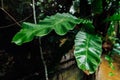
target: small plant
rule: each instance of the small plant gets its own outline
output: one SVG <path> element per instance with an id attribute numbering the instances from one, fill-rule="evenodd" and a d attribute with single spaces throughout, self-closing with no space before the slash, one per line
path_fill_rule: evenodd
<path id="1" fill-rule="evenodd" d="M 52 31 L 54 30 L 56 34 L 62 36 L 69 32 L 70 31 L 77 31 L 75 37 L 75 43 L 74 56 L 75 56 L 78 67 L 89 74 L 90 74 L 94 73 L 97 69 L 101 61 L 101 56 L 103 51 L 104 51 L 111 54 L 116 53 L 120 54 L 120 48 L 119 37 L 117 36 L 119 33 L 119 27 L 118 27 L 120 23 L 120 15 L 119 10 L 113 12 L 112 14 L 110 11 L 116 8 L 113 8 L 114 4 L 118 2 L 119 4 L 119 1 L 115 0 L 116 1 L 108 0 L 104 0 L 106 1 L 100 0 L 88 0 L 86 4 L 92 6 L 91 9 L 92 12 L 91 13 L 89 18 L 85 18 L 85 17 L 89 17 L 87 16 L 84 17 L 84 13 L 81 19 L 81 16 L 77 17 L 73 16 L 76 14 L 64 13 L 58 13 L 58 11 L 55 15 L 49 16 L 48 16 L 42 20 L 39 20 L 37 24 L 27 22 L 23 22 L 22 24 L 22 28 L 13 38 L 12 42 L 16 43 L 17 45 L 21 45 L 24 43 L 32 41 L 34 38 L 35 37 L 42 37 L 47 35 Z M 77 6 L 73 5 L 72 4 L 73 9 L 77 10 L 78 11 L 73 11 L 77 14 L 79 14 L 79 8 L 81 9 L 82 5 L 81 8 L 78 4 Z M 76 29 L 77 24 L 82 25 L 77 28 Z M 109 47 L 108 45 L 104 45 L 108 42 L 110 43 Z M 80 0 L 81 2 L 81 3 L 85 0 Z M 76 0 L 78 3 L 79 5 L 79 1 Z M 106 3 L 106 7 L 105 5 Z M 88 8 L 87 6 L 86 8 Z M 117 28 L 117 32 L 116 30 Z M 113 5 L 110 5 L 111 4 Z"/>

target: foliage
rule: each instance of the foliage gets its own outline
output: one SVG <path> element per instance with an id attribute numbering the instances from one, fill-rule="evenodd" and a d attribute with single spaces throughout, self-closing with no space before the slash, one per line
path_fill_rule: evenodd
<path id="1" fill-rule="evenodd" d="M 106 55 L 105 58 L 108 62 L 110 67 L 111 67 L 112 70 L 115 70 L 115 68 L 113 64 L 113 59 L 108 55 Z"/>
<path id="2" fill-rule="evenodd" d="M 87 70 L 89 73 L 93 73 L 95 72 L 97 68 L 100 63 L 100 58 L 102 49 L 101 47 L 102 41 L 100 37 L 100 36 L 93 34 L 89 34 L 85 32 L 80 31 L 76 36 L 75 43 L 75 48 L 74 52 L 78 66 L 79 68 L 83 70 Z"/>
<path id="3" fill-rule="evenodd" d="M 120 19 L 120 12 L 119 14 L 117 13 L 115 14 L 112 16 L 111 16 L 104 21 L 119 21 Z"/>
<path id="4" fill-rule="evenodd" d="M 22 26 L 23 26 L 23 29 L 19 30 L 21 31 L 17 33 L 13 39 L 13 43 L 14 42 L 19 45 L 22 45 L 20 44 L 28 42 L 32 40 L 33 40 L 34 36 L 41 36 L 39 37 L 47 35 L 49 33 L 53 30 L 59 35 L 65 35 L 69 30 L 73 30 L 73 28 L 74 28 L 76 24 L 84 23 L 85 24 L 91 23 L 91 21 L 83 19 L 78 19 L 75 17 L 67 13 L 59 14 L 58 12 L 57 14 L 53 16 L 49 16 L 44 19 L 45 20 L 41 20 L 37 23 L 39 24 L 35 24 L 24 22 Z"/>
<path id="5" fill-rule="evenodd" d="M 114 55 L 116 53 L 120 55 L 120 43 L 118 43 L 114 44 L 114 46 L 112 52 Z"/>
<path id="6" fill-rule="evenodd" d="M 114 13 L 118 12 L 119 5 L 119 1 L 115 0 L 116 1 L 110 0 L 74 0 L 73 1 L 74 4 L 71 6 L 73 11 L 72 13 L 73 15 L 66 13 L 61 13 L 55 12 L 58 13 L 52 16 L 47 16 L 45 19 L 41 20 L 38 21 L 38 24 L 28 23 L 30 22 L 25 22 L 22 24 L 22 28 L 14 37 L 12 41 L 13 42 L 19 45 L 22 45 L 23 43 L 30 42 L 35 36 L 39 36 L 41 37 L 47 35 L 53 30 L 59 35 L 63 36 L 64 35 L 71 30 L 75 30 L 77 29 L 79 31 L 76 36 L 75 43 L 75 48 L 74 53 L 77 63 L 78 67 L 84 71 L 88 71 L 90 74 L 94 73 L 97 69 L 100 63 L 100 57 L 102 53 L 102 39 L 103 41 L 103 42 L 110 41 L 112 45 L 109 46 L 114 49 L 107 51 L 109 52 L 113 50 L 118 52 L 115 47 L 113 48 L 113 47 L 116 42 L 116 35 L 113 33 L 116 33 L 115 29 L 116 27 L 115 22 L 112 23 L 112 21 L 119 21 L 120 19 L 120 15 Z M 80 24 L 82 28 L 81 27 L 80 31 L 76 28 L 75 28 L 77 24 Z M 45 7 L 48 9 L 51 9 L 50 5 Z M 82 4 L 80 6 L 78 5 L 76 6 L 74 5 L 78 3 Z M 69 7 L 66 8 L 67 10 L 65 11 L 68 11 L 68 8 L 70 9 L 70 5 Z M 77 17 L 73 16 L 76 15 L 77 15 Z M 81 20 L 81 16 L 83 17 Z M 42 8 L 43 10 L 45 9 L 43 8 Z M 87 9 L 88 13 L 86 11 Z M 88 18 L 88 20 L 85 19 Z M 82 9 L 83 8 L 85 9 Z M 80 11 L 82 12 L 79 12 Z M 111 16 L 112 15 L 114 16 Z M 100 34 L 102 35 L 99 35 Z"/>

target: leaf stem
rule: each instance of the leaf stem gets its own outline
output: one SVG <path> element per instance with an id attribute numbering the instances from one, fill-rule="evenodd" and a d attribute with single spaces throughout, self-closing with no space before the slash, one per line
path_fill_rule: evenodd
<path id="1" fill-rule="evenodd" d="M 45 62 L 42 49 L 41 44 L 41 37 L 39 37 L 38 41 L 39 39 L 39 46 L 41 58 L 43 63 L 45 72 L 45 76 L 46 80 L 50 80 L 48 78 L 48 74 L 46 62 Z M 33 13 L 34 23 L 37 24 L 36 15 L 35 6 L 35 2 L 36 1 L 32 0 L 33 4 Z"/>
<path id="2" fill-rule="evenodd" d="M 33 6 L 32 4 L 33 9 L 33 13 L 34 23 L 37 24 L 36 17 L 35 5 L 35 1 L 33 0 L 32 0 Z"/>
<path id="3" fill-rule="evenodd" d="M 9 16 L 17 25 L 21 27 L 21 26 L 12 15 L 11 15 L 3 8 L 0 9 Z"/>
<path id="4" fill-rule="evenodd" d="M 41 44 L 41 38 L 39 36 L 39 41 L 40 47 L 39 45 L 41 56 L 41 58 L 44 66 L 45 72 L 45 76 L 46 80 L 50 80 L 48 78 L 48 74 L 46 62 L 45 62 L 42 49 Z"/>

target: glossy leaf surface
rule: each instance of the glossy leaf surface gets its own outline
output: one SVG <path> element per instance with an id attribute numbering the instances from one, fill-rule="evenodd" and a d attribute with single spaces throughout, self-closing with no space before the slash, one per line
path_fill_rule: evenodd
<path id="1" fill-rule="evenodd" d="M 102 46 L 102 41 L 100 37 L 96 35 L 92 34 L 89 34 L 85 32 L 80 31 L 76 36 L 75 43 L 75 49 L 74 53 L 77 63 L 78 67 L 84 71 L 88 71 L 90 75 L 91 74 L 94 73 L 98 67 L 98 66 L 100 63 L 100 58 L 102 51 L 101 44 Z"/>
<path id="2" fill-rule="evenodd" d="M 19 45 L 20 45 L 22 44 L 30 41 L 33 40 L 34 36 L 41 36 L 39 37 L 47 35 L 49 33 L 53 30 L 59 35 L 65 35 L 68 31 L 73 29 L 74 28 L 76 24 L 81 24 L 79 23 L 86 24 L 92 24 L 92 22 L 88 20 L 83 19 L 79 19 L 71 15 L 72 14 L 65 13 L 59 14 L 61 13 L 57 13 L 56 15 L 46 17 L 44 20 L 41 20 L 37 23 L 39 24 L 36 24 L 25 22 L 22 24 L 22 28 L 14 37 L 12 41 L 13 42 Z"/>

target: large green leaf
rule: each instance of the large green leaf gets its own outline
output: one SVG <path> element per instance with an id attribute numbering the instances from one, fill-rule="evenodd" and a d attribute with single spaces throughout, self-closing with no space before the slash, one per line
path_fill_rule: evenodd
<path id="1" fill-rule="evenodd" d="M 77 23 L 78 24 L 82 23 L 85 24 L 92 24 L 92 22 L 88 20 L 83 19 L 79 19 L 75 17 L 70 14 L 66 13 L 60 14 L 61 13 L 57 13 L 56 15 L 46 17 L 44 20 L 41 20 L 37 23 L 39 24 L 36 24 L 25 22 L 22 24 L 22 28 L 14 37 L 12 41 L 13 42 L 19 45 L 22 45 L 20 44 L 28 42 L 32 40 L 33 40 L 34 36 L 44 36 L 51 32 L 53 30 L 59 35 L 65 35 L 68 31 L 73 29 Z"/>
<path id="2" fill-rule="evenodd" d="M 24 25 L 24 28 L 20 30 L 20 32 L 17 33 L 13 38 L 12 42 L 16 43 L 17 45 L 20 45 L 27 42 L 29 42 L 33 40 L 34 36 L 40 35 L 43 36 L 46 35 L 46 33 L 49 33 L 52 30 L 48 28 L 44 29 L 45 27 L 39 27 L 38 25 L 35 24 L 31 24 L 31 23 L 24 23 L 23 25 Z M 34 26 L 33 28 L 32 26 Z M 28 29 L 27 27 L 29 27 Z M 27 25 L 30 25 L 30 26 Z M 30 27 L 31 26 L 31 27 Z M 36 26 L 37 26 L 37 27 Z M 35 27 L 36 27 L 36 28 Z M 38 27 L 39 27 L 39 28 Z M 37 29 L 38 28 L 38 29 Z"/>
<path id="3" fill-rule="evenodd" d="M 102 51 L 101 44 L 102 46 L 102 41 L 100 37 L 96 35 L 92 34 L 89 34 L 85 32 L 80 31 L 76 36 L 75 43 L 75 48 L 74 53 L 77 63 L 78 67 L 84 71 L 87 71 L 91 74 L 95 72 L 97 68 L 100 63 L 100 58 Z"/>

